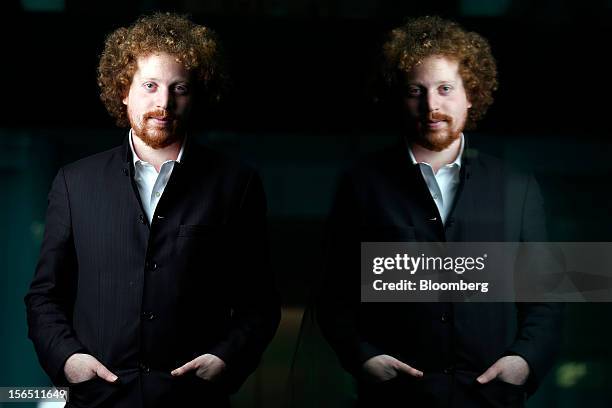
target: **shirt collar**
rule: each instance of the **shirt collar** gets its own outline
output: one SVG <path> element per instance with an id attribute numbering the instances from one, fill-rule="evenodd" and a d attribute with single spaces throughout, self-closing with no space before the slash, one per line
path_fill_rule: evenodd
<path id="1" fill-rule="evenodd" d="M 461 167 L 462 161 L 462 157 L 463 155 L 465 142 L 463 133 L 462 132 L 460 136 L 461 138 L 460 151 L 456 158 L 453 162 L 446 165 L 444 166 L 455 166 L 455 165 L 459 168 Z M 412 147 L 408 144 L 408 150 L 409 154 L 412 164 L 418 164 L 418 163 L 412 151 Z M 424 164 L 428 164 L 430 163 L 426 163 Z"/>
<path id="2" fill-rule="evenodd" d="M 134 165 L 139 162 L 145 163 L 147 163 L 140 159 L 136 153 L 134 148 L 133 143 L 132 129 L 130 129 L 129 134 L 129 139 L 128 143 L 132 153 L 133 161 Z M 185 141 L 183 141 L 178 155 L 176 160 L 175 161 L 180 163 L 181 160 L 183 155 L 185 143 Z M 167 160 L 170 161 L 174 161 L 172 160 Z"/>

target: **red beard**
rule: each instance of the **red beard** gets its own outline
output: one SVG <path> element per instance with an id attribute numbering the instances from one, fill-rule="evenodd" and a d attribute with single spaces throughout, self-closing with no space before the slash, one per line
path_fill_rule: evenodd
<path id="1" fill-rule="evenodd" d="M 154 149 L 160 149 L 168 146 L 182 139 L 183 134 L 180 119 L 169 115 L 167 111 L 162 109 L 158 109 L 144 114 L 141 121 L 137 121 L 130 117 L 130 121 L 132 129 L 136 136 L 142 140 L 145 144 Z M 152 119 L 168 120 L 168 122 L 159 124 L 153 123 Z"/>
<path id="2" fill-rule="evenodd" d="M 465 123 L 465 119 L 460 123 L 456 123 L 452 117 L 442 113 L 432 112 L 426 117 L 415 121 L 414 126 L 415 131 L 412 137 L 414 142 L 429 150 L 439 152 L 449 147 L 453 142 L 459 138 L 464 127 Z M 432 129 L 428 128 L 430 121 L 443 121 L 444 126 L 439 129 Z"/>

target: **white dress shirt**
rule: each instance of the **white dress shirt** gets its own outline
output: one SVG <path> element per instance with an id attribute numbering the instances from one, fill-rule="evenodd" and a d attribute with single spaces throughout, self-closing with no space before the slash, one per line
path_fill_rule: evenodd
<path id="1" fill-rule="evenodd" d="M 175 162 L 180 162 L 182 157 L 185 143 L 183 143 L 180 150 L 176 161 L 172 160 L 168 160 L 163 163 L 160 168 L 159 174 L 153 165 L 140 159 L 136 153 L 133 145 L 132 134 L 132 130 L 129 131 L 129 144 L 133 154 L 133 160 L 135 173 L 134 174 L 136 185 L 137 185 L 143 208 L 150 223 L 152 222 L 152 218 L 158 203 L 166 187 L 174 167 Z"/>
<path id="2" fill-rule="evenodd" d="M 410 146 L 408 148 L 410 157 L 413 164 L 418 165 L 432 197 L 437 207 L 443 223 L 445 223 L 451 210 L 460 180 L 460 175 L 461 161 L 464 149 L 464 135 L 461 133 L 461 143 L 459 153 L 455 161 L 440 168 L 435 174 L 432 167 L 429 163 L 423 162 L 417 162 Z"/>

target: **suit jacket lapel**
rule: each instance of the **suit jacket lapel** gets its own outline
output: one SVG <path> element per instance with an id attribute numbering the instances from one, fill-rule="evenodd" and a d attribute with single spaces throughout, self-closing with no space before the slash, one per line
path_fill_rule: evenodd
<path id="1" fill-rule="evenodd" d="M 176 162 L 163 194 L 157 206 L 155 213 L 166 213 L 166 209 L 173 207 L 175 202 L 182 200 L 189 192 L 187 191 L 190 187 L 195 177 L 205 177 L 206 172 L 206 167 L 210 165 L 209 161 L 205 158 L 201 148 L 190 138 L 186 138 L 183 154 L 180 162 Z M 197 194 L 203 198 L 202 194 Z"/>
<path id="2" fill-rule="evenodd" d="M 447 224 L 445 229 L 448 241 L 471 241 L 469 229 L 474 215 L 479 207 L 479 197 L 482 197 L 482 190 L 485 186 L 482 171 L 479 171 L 478 153 L 476 150 L 468 148 L 467 139 L 462 160 L 462 164 L 460 172 L 460 180 L 451 211 L 447 220 Z"/>
<path id="3" fill-rule="evenodd" d="M 123 175 L 128 179 L 123 185 L 129 185 L 128 191 L 122 191 L 119 197 L 122 197 L 126 195 L 130 196 L 130 201 L 139 208 L 140 213 L 148 227 L 150 227 L 143 206 L 138 188 L 135 181 L 135 173 L 132 150 L 129 145 L 129 136 L 126 136 L 122 145 L 121 154 L 121 163 Z"/>
<path id="4" fill-rule="evenodd" d="M 403 197 L 402 211 L 405 211 L 412 222 L 417 231 L 423 231 L 425 236 L 417 237 L 418 240 L 431 241 L 444 240 L 441 219 L 438 210 L 420 170 L 419 166 L 412 163 L 409 156 L 406 144 L 402 142 L 394 148 L 394 153 L 390 162 L 392 175 L 397 181 L 399 190 Z"/>

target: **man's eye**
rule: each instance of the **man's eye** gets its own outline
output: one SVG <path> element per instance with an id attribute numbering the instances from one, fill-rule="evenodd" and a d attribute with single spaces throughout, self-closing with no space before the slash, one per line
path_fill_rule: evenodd
<path id="1" fill-rule="evenodd" d="M 416 87 L 409 87 L 407 90 L 407 95 L 413 97 L 421 95 L 421 91 L 420 88 Z"/>
<path id="2" fill-rule="evenodd" d="M 154 90 L 155 88 L 155 84 L 151 82 L 145 82 L 143 85 L 143 87 L 147 90 Z"/>
<path id="3" fill-rule="evenodd" d="M 444 85 L 440 87 L 440 92 L 444 94 L 446 94 L 452 91 L 452 86 L 448 85 Z"/>
<path id="4" fill-rule="evenodd" d="M 188 93 L 189 92 L 189 88 L 185 85 L 176 85 L 174 88 L 177 93 L 183 95 Z"/>

